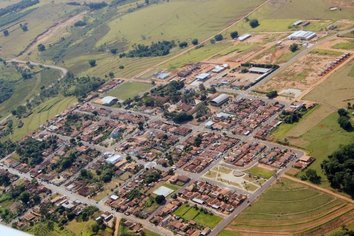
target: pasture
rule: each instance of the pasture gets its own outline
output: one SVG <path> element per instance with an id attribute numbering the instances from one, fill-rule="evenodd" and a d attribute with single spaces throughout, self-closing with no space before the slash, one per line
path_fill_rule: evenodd
<path id="1" fill-rule="evenodd" d="M 16 56 L 30 44 L 37 36 L 45 31 L 50 27 L 59 21 L 64 19 L 68 17 L 79 9 L 78 7 L 70 6 L 63 3 L 49 3 L 45 1 L 45 3 L 38 5 L 34 5 L 32 9 L 26 9 L 29 13 L 3 27 L 7 28 L 10 34 L 6 37 L 1 34 L 0 37 L 0 44 L 2 48 L 0 55 L 6 57 L 12 57 Z M 19 25 L 21 23 L 23 24 L 28 23 L 28 31 L 23 31 Z"/>
<path id="2" fill-rule="evenodd" d="M 341 226 L 341 219 L 348 219 L 353 213 L 353 206 L 336 198 L 313 189 L 299 183 L 284 179 L 269 188 L 259 199 L 232 221 L 225 229 L 225 236 L 229 232 L 237 232 L 241 235 L 250 233 L 257 234 L 267 233 L 268 234 L 296 234 L 311 233 L 314 235 L 319 235 L 330 230 L 335 225 Z"/>
<path id="3" fill-rule="evenodd" d="M 136 96 L 140 95 L 140 94 L 145 92 L 149 90 L 152 86 L 152 85 L 148 83 L 136 82 L 126 82 L 114 89 L 109 92 L 108 95 L 117 97 L 118 99 L 123 100 L 132 99 Z"/>
<path id="4" fill-rule="evenodd" d="M 16 71 L 12 66 L 8 67 L 0 66 L 0 79 L 3 78 L 15 82 L 15 86 L 13 95 L 7 100 L 0 104 L 0 115 L 4 116 L 9 113 L 13 109 L 20 105 L 24 104 L 27 100 L 31 98 L 41 91 L 40 89 L 43 85 L 44 87 L 48 86 L 57 80 L 60 76 L 61 72 L 56 70 L 50 69 L 42 69 L 39 73 L 35 74 L 33 78 L 25 80 L 21 77 L 20 73 Z"/>
<path id="5" fill-rule="evenodd" d="M 231 0 L 211 0 L 199 1 L 177 0 L 171 0 L 167 2 L 161 2 L 131 13 L 114 19 L 108 23 L 110 30 L 107 34 L 98 41 L 96 45 L 98 47 L 107 44 L 112 44 L 118 41 L 127 41 L 131 45 L 135 43 L 139 43 L 148 44 L 153 41 L 164 40 L 177 40 L 182 41 L 197 38 L 201 41 L 215 34 L 227 26 L 234 21 L 242 17 L 264 1 L 258 0 L 251 1 Z"/>
<path id="6" fill-rule="evenodd" d="M 296 20 L 306 20 L 311 21 L 309 25 L 302 28 L 306 30 L 319 31 L 323 29 L 333 22 L 340 19 L 354 19 L 354 15 L 352 13 L 352 9 L 350 5 L 344 1 L 324 0 L 326 1 L 318 0 L 309 1 L 303 0 L 298 0 L 294 1 L 270 1 L 258 9 L 247 18 L 250 19 L 258 19 L 260 24 L 257 28 L 251 28 L 246 20 L 240 22 L 233 27 L 227 32 L 227 37 L 231 31 L 237 30 L 242 33 L 251 32 L 285 32 L 295 30 L 290 27 Z M 342 10 L 330 11 L 330 7 L 337 6 Z"/>

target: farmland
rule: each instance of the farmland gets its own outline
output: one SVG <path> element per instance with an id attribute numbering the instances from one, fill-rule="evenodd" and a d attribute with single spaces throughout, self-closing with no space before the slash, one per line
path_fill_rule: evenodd
<path id="1" fill-rule="evenodd" d="M 324 230 L 333 229 L 337 226 L 340 226 L 343 222 L 340 221 L 341 218 L 348 220 L 353 214 L 353 206 L 336 198 L 305 186 L 285 179 L 284 178 L 265 192 L 263 196 L 249 208 L 247 209 L 228 226 L 227 225 L 225 235 L 230 231 L 239 232 L 241 235 L 249 233 L 258 234 L 262 233 L 273 234 L 286 234 L 303 233 L 320 234 Z"/>

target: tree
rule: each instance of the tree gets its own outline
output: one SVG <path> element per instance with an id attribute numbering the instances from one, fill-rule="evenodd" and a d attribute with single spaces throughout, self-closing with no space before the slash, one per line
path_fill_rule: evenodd
<path id="1" fill-rule="evenodd" d="M 115 55 L 117 54 L 118 50 L 117 48 L 112 48 L 111 50 L 110 48 L 110 52 Z"/>
<path id="2" fill-rule="evenodd" d="M 253 19 L 249 21 L 249 25 L 253 28 L 255 28 L 259 26 L 259 21 L 257 19 Z"/>
<path id="3" fill-rule="evenodd" d="M 222 41 L 224 39 L 222 34 L 218 34 L 214 36 L 214 39 L 217 41 Z"/>
<path id="4" fill-rule="evenodd" d="M 299 48 L 298 44 L 294 43 L 289 46 L 289 50 L 292 52 L 296 52 Z"/>
<path id="5" fill-rule="evenodd" d="M 192 40 L 191 43 L 196 46 L 197 45 L 199 44 L 198 38 L 197 40 L 196 38 Z"/>
<path id="6" fill-rule="evenodd" d="M 92 226 L 92 233 L 93 231 L 96 235 L 99 231 L 99 225 L 96 223 L 95 222 Z"/>
<path id="7" fill-rule="evenodd" d="M 306 172 L 306 176 L 309 181 L 316 184 L 320 184 L 321 180 L 321 177 L 317 174 L 316 170 L 310 169 L 309 168 Z"/>
<path id="8" fill-rule="evenodd" d="M 338 119 L 338 123 L 342 129 L 343 128 L 345 130 L 350 131 L 354 128 L 353 127 L 351 123 L 350 118 L 346 116 L 340 116 Z"/>
<path id="9" fill-rule="evenodd" d="M 188 45 L 189 44 L 185 41 L 181 42 L 179 44 L 180 49 L 181 48 L 186 48 Z"/>
<path id="10" fill-rule="evenodd" d="M 162 195 L 157 195 L 155 199 L 156 203 L 160 205 L 164 204 L 165 202 L 165 197 Z"/>
<path id="11" fill-rule="evenodd" d="M 91 59 L 90 61 L 89 59 L 89 64 L 91 67 L 95 67 L 97 64 L 96 65 L 96 60 L 95 59 Z"/>
<path id="12" fill-rule="evenodd" d="M 5 37 L 9 36 L 9 32 L 6 28 L 3 32 L 3 34 Z"/>
<path id="13" fill-rule="evenodd" d="M 193 116 L 185 112 L 182 112 L 178 113 L 173 117 L 173 121 L 176 123 L 182 123 L 187 122 L 193 120 Z"/>
<path id="14" fill-rule="evenodd" d="M 30 196 L 29 192 L 26 191 L 20 194 L 22 195 L 19 196 L 19 200 L 20 200 L 25 204 L 27 204 L 30 200 Z"/>
<path id="15" fill-rule="evenodd" d="M 354 161 L 354 143 L 349 145 L 343 146 L 333 153 L 327 159 L 322 162 L 321 167 L 330 183 L 333 188 L 339 189 L 345 192 L 354 197 L 354 167 L 353 169 Z"/>
<path id="16" fill-rule="evenodd" d="M 230 33 L 231 38 L 234 39 L 238 38 L 238 34 L 239 35 L 237 31 L 234 31 Z"/>
<path id="17" fill-rule="evenodd" d="M 267 93 L 266 96 L 270 99 L 277 97 L 278 95 L 277 91 L 271 91 Z"/>
<path id="18" fill-rule="evenodd" d="M 45 45 L 41 44 L 40 44 L 37 46 L 38 50 L 38 51 L 42 52 L 46 50 L 46 49 Z"/>
<path id="19" fill-rule="evenodd" d="M 348 114 L 349 114 L 347 110 L 343 108 L 339 108 L 341 109 L 338 109 L 337 114 L 338 112 L 339 116 L 348 116 Z"/>

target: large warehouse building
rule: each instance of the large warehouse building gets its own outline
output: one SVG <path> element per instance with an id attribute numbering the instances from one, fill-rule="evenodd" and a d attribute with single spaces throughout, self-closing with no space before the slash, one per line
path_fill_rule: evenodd
<path id="1" fill-rule="evenodd" d="M 315 37 L 316 35 L 316 33 L 310 31 L 306 31 L 300 30 L 301 31 L 296 31 L 290 35 L 288 37 L 289 40 L 309 40 Z"/>

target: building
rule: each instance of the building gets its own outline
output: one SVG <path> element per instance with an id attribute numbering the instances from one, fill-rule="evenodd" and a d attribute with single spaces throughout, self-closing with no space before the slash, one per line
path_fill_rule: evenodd
<path id="1" fill-rule="evenodd" d="M 210 77 L 210 73 L 202 73 L 196 76 L 196 80 L 200 81 L 204 81 L 208 79 Z"/>
<path id="2" fill-rule="evenodd" d="M 244 34 L 242 35 L 238 38 L 240 41 L 244 41 L 252 36 L 251 34 Z"/>
<path id="3" fill-rule="evenodd" d="M 225 70 L 226 68 L 226 67 L 218 65 L 216 65 L 212 71 L 214 73 L 219 73 Z"/>
<path id="4" fill-rule="evenodd" d="M 310 31 L 306 31 L 300 30 L 301 31 L 296 31 L 290 35 L 288 37 L 289 40 L 310 40 L 315 37 L 316 37 L 316 33 Z"/>
<path id="5" fill-rule="evenodd" d="M 111 164 L 113 165 L 122 160 L 122 156 L 120 155 L 113 155 L 109 156 L 106 160 L 105 159 L 106 163 Z"/>
<path id="6" fill-rule="evenodd" d="M 295 22 L 291 25 L 295 26 L 298 26 L 302 24 L 304 22 L 301 20 L 299 20 Z"/>
<path id="7" fill-rule="evenodd" d="M 111 96 L 107 96 L 101 99 L 101 104 L 103 105 L 110 106 L 118 102 L 118 98 Z"/>
<path id="8" fill-rule="evenodd" d="M 248 69 L 248 72 L 251 73 L 260 74 L 264 74 L 268 73 L 273 69 L 266 68 L 256 67 L 252 67 Z"/>
<path id="9" fill-rule="evenodd" d="M 225 94 L 221 94 L 215 98 L 211 101 L 211 105 L 216 106 L 220 106 L 229 100 L 229 95 Z"/>

